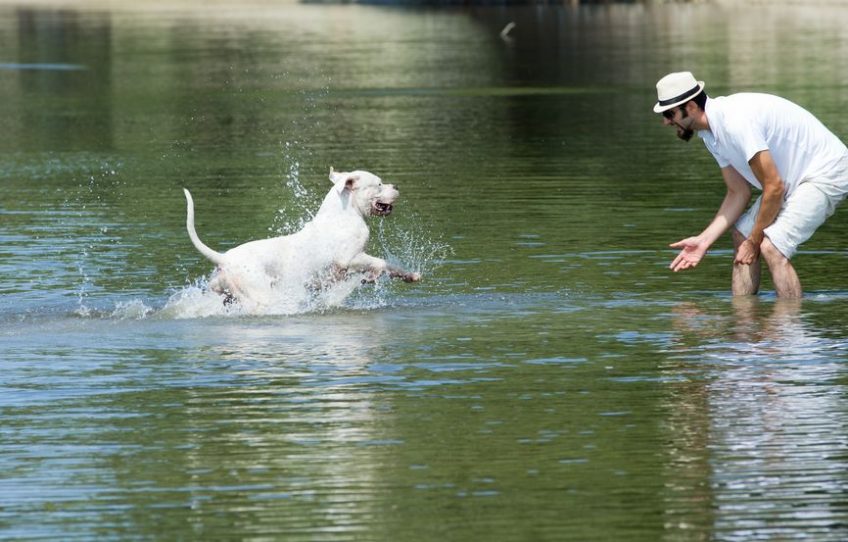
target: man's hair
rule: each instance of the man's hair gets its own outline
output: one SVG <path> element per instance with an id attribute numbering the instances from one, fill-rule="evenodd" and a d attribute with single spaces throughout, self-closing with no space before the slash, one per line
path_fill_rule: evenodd
<path id="1" fill-rule="evenodd" d="M 693 97 L 690 101 L 694 101 L 698 105 L 701 110 L 705 110 L 705 105 L 708 97 L 705 91 L 701 91 L 700 93 Z"/>

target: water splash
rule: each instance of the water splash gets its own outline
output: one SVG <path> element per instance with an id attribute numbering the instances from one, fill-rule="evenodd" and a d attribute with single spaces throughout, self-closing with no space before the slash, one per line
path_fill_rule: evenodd
<path id="1" fill-rule="evenodd" d="M 342 280 L 330 280 L 328 276 L 318 280 L 317 285 L 291 284 L 278 285 L 273 288 L 271 296 L 260 303 L 244 304 L 234 301 L 225 304 L 223 297 L 209 289 L 206 279 L 200 279 L 173 293 L 162 310 L 157 313 L 156 317 L 179 319 L 217 317 L 264 316 L 272 315 L 283 316 L 325 312 L 340 308 L 368 309 L 386 305 L 381 295 L 384 289 L 376 285 L 370 289 L 373 295 L 367 296 L 368 300 L 358 299 L 354 305 L 348 305 L 347 300 L 361 285 L 362 274 L 353 274 Z"/>
<path id="2" fill-rule="evenodd" d="M 78 316 L 85 317 L 89 317 L 91 313 L 91 309 L 87 306 L 86 301 L 88 296 L 88 292 L 91 287 L 91 280 L 88 274 L 86 266 L 88 259 L 88 247 L 84 247 L 83 250 L 78 253 L 77 270 L 81 280 L 77 293 L 77 308 L 75 312 Z"/>
<path id="3" fill-rule="evenodd" d="M 134 299 L 126 302 L 118 302 L 109 317 L 113 319 L 122 320 L 141 320 L 146 318 L 155 312 L 154 308 L 149 306 L 142 299 Z"/>
<path id="4" fill-rule="evenodd" d="M 236 304 L 225 305 L 221 296 L 208 289 L 205 279 L 199 279 L 193 283 L 189 284 L 173 293 L 168 300 L 166 304 L 159 312 L 157 316 L 165 318 L 181 319 L 210 317 L 215 316 L 237 316 L 242 314 L 241 307 Z"/>
<path id="5" fill-rule="evenodd" d="M 308 141 L 309 135 L 317 128 L 315 112 L 327 105 L 323 102 L 330 92 L 330 80 L 316 91 L 300 91 L 302 114 L 293 118 L 288 129 L 290 134 L 299 134 L 295 137 L 287 137 L 280 141 L 280 172 L 283 182 L 283 187 L 291 196 L 287 208 L 278 209 L 273 223 L 267 230 L 275 235 L 284 235 L 293 233 L 299 230 L 313 218 L 315 210 L 320 206 L 322 194 L 313 194 L 304 184 L 301 179 L 301 162 L 313 162 L 312 146 Z"/>
<path id="6" fill-rule="evenodd" d="M 282 144 L 281 166 L 284 190 L 291 195 L 288 206 L 277 210 L 274 220 L 268 231 L 274 235 L 285 235 L 293 233 L 302 229 L 304 225 L 314 217 L 314 211 L 320 204 L 320 199 L 314 197 L 301 180 L 301 165 L 298 157 L 300 145 L 298 141 L 287 141 Z"/>
<path id="7" fill-rule="evenodd" d="M 432 274 L 453 252 L 452 246 L 443 241 L 441 237 L 428 229 L 418 217 L 412 216 L 403 227 L 386 227 L 386 221 L 382 220 L 372 223 L 372 232 L 380 246 L 384 247 L 385 252 L 383 256 L 388 262 L 422 274 L 425 279 Z"/>
<path id="8" fill-rule="evenodd" d="M 67 228 L 68 246 L 77 246 L 74 251 L 76 270 L 80 280 L 77 290 L 77 307 L 75 314 L 81 317 L 91 317 L 94 311 L 89 305 L 89 296 L 97 287 L 92 277 L 101 275 L 92 256 L 96 244 L 103 245 L 115 239 L 109 235 L 109 226 L 101 223 L 102 219 L 98 216 L 98 208 L 102 206 L 101 194 L 105 190 L 120 193 L 116 189 L 121 182 L 118 172 L 123 164 L 106 158 L 97 158 L 90 162 L 85 159 L 78 162 L 49 161 L 46 167 L 48 172 L 58 171 L 60 175 L 70 175 L 81 174 L 83 179 L 77 186 L 76 190 L 70 191 L 62 206 L 76 222 Z M 89 207 L 95 208 L 93 212 Z"/>

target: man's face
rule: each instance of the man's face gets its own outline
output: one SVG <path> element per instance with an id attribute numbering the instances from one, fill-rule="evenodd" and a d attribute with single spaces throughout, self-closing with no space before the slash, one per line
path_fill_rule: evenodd
<path id="1" fill-rule="evenodd" d="M 689 141 L 695 133 L 692 127 L 692 119 L 688 114 L 684 106 L 678 106 L 662 112 L 663 118 L 663 124 L 667 126 L 672 126 L 676 127 L 678 137 L 685 141 Z"/>

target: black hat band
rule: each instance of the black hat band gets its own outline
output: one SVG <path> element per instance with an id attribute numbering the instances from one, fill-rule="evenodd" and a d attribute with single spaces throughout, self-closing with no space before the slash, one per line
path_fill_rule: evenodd
<path id="1" fill-rule="evenodd" d="M 663 100 L 659 100 L 658 103 L 660 106 L 664 106 L 671 105 L 687 100 L 697 95 L 701 90 L 700 85 L 696 85 L 694 88 L 676 97 L 669 99 Z"/>

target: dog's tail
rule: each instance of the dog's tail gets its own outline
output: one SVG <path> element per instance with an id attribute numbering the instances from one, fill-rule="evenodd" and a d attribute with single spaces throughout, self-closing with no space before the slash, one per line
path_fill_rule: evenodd
<path id="1" fill-rule="evenodd" d="M 194 205 L 192 197 L 189 191 L 183 188 L 187 203 L 187 211 L 186 226 L 190 239 L 197 250 L 205 257 L 215 264 L 220 265 L 223 263 L 224 255 L 215 251 L 203 243 L 199 238 L 196 232 L 194 224 Z"/>

